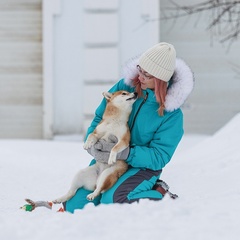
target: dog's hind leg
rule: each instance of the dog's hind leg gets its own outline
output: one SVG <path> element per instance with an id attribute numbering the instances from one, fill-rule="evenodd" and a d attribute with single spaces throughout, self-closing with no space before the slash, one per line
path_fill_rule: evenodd
<path id="1" fill-rule="evenodd" d="M 61 197 L 56 199 L 57 200 L 51 201 L 55 204 L 65 202 L 74 196 L 77 190 L 82 187 L 86 188 L 88 190 L 94 190 L 96 185 L 98 168 L 97 164 L 90 166 L 78 172 L 73 179 L 72 183 L 69 190 L 66 194 Z"/>
<path id="2" fill-rule="evenodd" d="M 87 196 L 87 199 L 91 201 L 95 199 L 99 194 L 104 192 L 109 189 L 115 184 L 119 177 L 127 171 L 128 166 L 126 162 L 122 160 L 118 160 L 115 165 L 114 165 L 109 168 L 105 169 L 99 177 L 97 181 L 97 183 L 95 191 Z"/>

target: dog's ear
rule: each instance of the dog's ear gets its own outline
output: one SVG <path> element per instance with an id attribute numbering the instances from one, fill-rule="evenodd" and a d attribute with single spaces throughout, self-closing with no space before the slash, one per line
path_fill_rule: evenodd
<path id="1" fill-rule="evenodd" d="M 112 93 L 108 92 L 104 92 L 102 93 L 106 100 L 109 101 L 110 101 L 111 97 L 112 97 Z"/>

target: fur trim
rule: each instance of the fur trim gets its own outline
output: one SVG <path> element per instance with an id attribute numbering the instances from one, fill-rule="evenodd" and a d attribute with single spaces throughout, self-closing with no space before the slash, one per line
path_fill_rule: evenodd
<path id="1" fill-rule="evenodd" d="M 194 85 L 194 78 L 193 73 L 188 65 L 181 59 L 177 58 L 176 61 L 176 65 L 173 76 L 172 77 L 170 81 L 171 81 L 171 85 L 169 88 L 167 92 L 165 104 L 165 110 L 169 112 L 171 112 L 181 107 L 187 99 L 191 92 L 192 92 Z M 125 65 L 123 69 L 123 76 L 124 80 L 127 85 L 132 86 L 132 79 L 139 74 L 138 73 L 136 66 L 138 62 L 140 56 L 137 56 L 137 57 L 130 59 Z"/>
<path id="2" fill-rule="evenodd" d="M 170 112 L 175 110 L 181 107 L 187 99 L 191 92 L 192 92 L 194 85 L 194 78 L 193 73 L 188 65 L 181 59 L 177 59 L 176 61 L 176 65 L 174 73 L 171 80 L 172 81 L 172 85 L 170 87 L 167 92 L 165 103 L 165 109 Z"/>
<path id="3" fill-rule="evenodd" d="M 138 75 L 138 71 L 136 66 L 138 65 L 138 62 L 141 55 L 139 55 L 137 56 L 132 58 L 127 61 L 124 66 L 122 70 L 122 75 L 124 79 L 125 84 L 130 85 L 128 86 L 133 86 L 132 83 L 132 79 L 136 77 Z"/>

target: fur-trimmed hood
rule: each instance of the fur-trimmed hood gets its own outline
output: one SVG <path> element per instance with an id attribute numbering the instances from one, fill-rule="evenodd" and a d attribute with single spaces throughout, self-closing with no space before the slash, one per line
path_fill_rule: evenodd
<path id="1" fill-rule="evenodd" d="M 167 93 L 165 103 L 165 110 L 169 112 L 171 112 L 181 107 L 184 103 L 193 89 L 194 85 L 194 77 L 193 73 L 188 65 L 181 59 L 177 58 L 174 73 L 169 83 L 170 83 Z M 127 85 L 132 86 L 132 79 L 139 74 L 138 73 L 136 66 L 138 62 L 140 56 L 139 56 L 129 60 L 123 68 L 123 76 L 124 80 Z"/>

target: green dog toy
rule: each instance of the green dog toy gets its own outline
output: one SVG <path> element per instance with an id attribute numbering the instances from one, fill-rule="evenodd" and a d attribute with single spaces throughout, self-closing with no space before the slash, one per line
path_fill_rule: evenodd
<path id="1" fill-rule="evenodd" d="M 52 202 L 42 201 L 34 201 L 29 199 L 25 199 L 25 200 L 28 204 L 23 205 L 25 206 L 20 207 L 20 209 L 24 209 L 23 210 L 31 212 L 32 211 L 37 207 L 45 207 L 49 209 L 53 209 L 52 208 L 53 203 Z"/>

